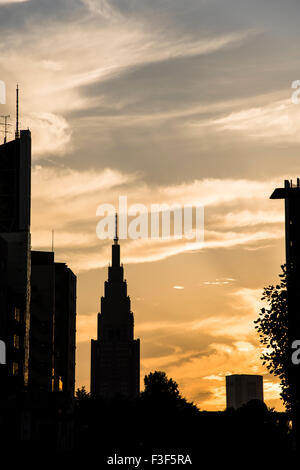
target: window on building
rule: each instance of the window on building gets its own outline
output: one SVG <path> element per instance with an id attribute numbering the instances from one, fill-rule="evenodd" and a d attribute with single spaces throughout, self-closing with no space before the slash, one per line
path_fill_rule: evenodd
<path id="1" fill-rule="evenodd" d="M 63 381 L 61 376 L 59 376 L 59 391 L 63 391 Z"/>
<path id="2" fill-rule="evenodd" d="M 15 334 L 14 337 L 14 348 L 19 349 L 20 345 L 19 344 L 19 336 Z"/>
<path id="3" fill-rule="evenodd" d="M 19 368 L 19 364 L 17 362 L 13 362 L 13 374 L 14 376 L 18 375 Z"/>
<path id="4" fill-rule="evenodd" d="M 20 320 L 20 308 L 15 307 L 14 312 L 14 319 L 19 322 Z"/>

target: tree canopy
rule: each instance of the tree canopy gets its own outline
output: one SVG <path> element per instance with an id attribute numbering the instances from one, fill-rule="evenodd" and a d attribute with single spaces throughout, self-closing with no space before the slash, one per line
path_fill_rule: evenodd
<path id="1" fill-rule="evenodd" d="M 167 394 L 172 397 L 179 398 L 181 397 L 179 392 L 178 385 L 172 378 L 168 378 L 165 372 L 160 371 L 150 372 L 150 373 L 144 377 L 144 381 L 145 387 L 144 394 L 154 396 L 156 395 Z"/>
<path id="2" fill-rule="evenodd" d="M 279 274 L 279 283 L 276 285 L 271 285 L 265 288 L 263 292 L 262 300 L 269 306 L 261 308 L 258 319 L 254 322 L 256 330 L 259 333 L 260 341 L 264 348 L 261 357 L 263 364 L 268 368 L 269 372 L 280 379 L 281 387 L 281 396 L 287 409 L 291 409 L 291 396 L 288 378 L 288 371 L 290 364 L 288 333 L 287 300 L 287 273 L 286 266 L 282 265 L 282 274 Z"/>

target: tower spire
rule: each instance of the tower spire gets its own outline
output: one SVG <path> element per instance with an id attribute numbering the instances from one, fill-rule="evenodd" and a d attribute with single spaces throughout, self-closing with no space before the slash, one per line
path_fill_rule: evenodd
<path id="1" fill-rule="evenodd" d="M 92 340 L 91 347 L 91 395 L 96 396 L 102 396 L 110 399 L 118 395 L 122 395 L 130 399 L 139 396 L 140 372 L 140 346 L 139 339 L 134 339 L 134 318 L 131 309 L 130 298 L 127 293 L 127 284 L 124 278 L 124 269 L 120 262 L 120 247 L 118 235 L 118 214 L 115 213 L 115 233 L 112 245 L 112 263 L 108 268 L 108 279 L 105 283 L 104 295 L 101 299 L 101 311 L 98 315 L 98 331 L 97 340 Z M 114 219 L 110 215 L 110 223 Z"/>
<path id="2" fill-rule="evenodd" d="M 20 135 L 19 134 L 19 88 L 17 83 L 16 94 L 16 124 L 15 139 L 19 139 Z"/>
<path id="3" fill-rule="evenodd" d="M 118 214 L 116 211 L 115 216 L 115 232 L 114 243 L 115 245 L 118 244 L 119 239 L 118 236 Z"/>
<path id="4" fill-rule="evenodd" d="M 117 268 L 115 267 L 120 268 L 120 246 L 118 242 L 119 241 L 118 234 L 118 215 L 116 212 L 115 217 L 115 231 L 114 242 L 112 246 L 112 267 Z"/>

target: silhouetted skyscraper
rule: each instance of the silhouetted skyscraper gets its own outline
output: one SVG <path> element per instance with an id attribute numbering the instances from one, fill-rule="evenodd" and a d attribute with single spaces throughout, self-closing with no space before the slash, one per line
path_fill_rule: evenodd
<path id="1" fill-rule="evenodd" d="M 6 343 L 7 353 L 7 364 L 3 369 L 7 378 L 7 393 L 15 393 L 27 385 L 28 379 L 29 335 L 30 313 L 29 307 L 30 297 L 30 202 L 31 180 L 31 135 L 29 130 L 22 131 L 19 138 L 0 146 L 0 214 L 1 266 L 0 287 L 1 297 L 0 302 L 1 306 L 0 317 L 0 339 Z"/>
<path id="2" fill-rule="evenodd" d="M 30 232 L 31 187 L 31 134 L 29 130 L 22 130 L 19 138 L 2 145 L 0 145 L 0 232 Z"/>
<path id="3" fill-rule="evenodd" d="M 76 341 L 76 303 L 77 277 L 65 263 L 61 263 L 55 262 L 55 317 L 54 340 L 54 368 L 55 374 L 54 389 L 57 391 L 62 389 L 65 392 L 69 392 L 73 397 L 75 389 L 75 363 Z"/>
<path id="4" fill-rule="evenodd" d="M 108 269 L 108 281 L 105 282 L 105 290 L 104 297 L 101 298 L 101 313 L 98 314 L 98 339 L 91 342 L 91 393 L 96 396 L 102 396 L 108 398 L 119 395 L 131 398 L 138 396 L 140 385 L 140 343 L 139 339 L 134 340 L 134 319 L 130 304 L 130 298 L 127 294 L 127 284 L 123 277 L 123 267 L 120 263 L 120 247 L 116 230 L 116 234 L 112 248 L 112 264 Z"/>
<path id="5" fill-rule="evenodd" d="M 293 364 L 291 357 L 293 351 L 292 346 L 295 341 L 300 341 L 300 317 L 299 313 L 300 305 L 300 181 L 298 177 L 296 186 L 291 181 L 285 180 L 284 187 L 275 189 L 271 196 L 271 199 L 285 199 L 285 231 L 286 253 L 287 283 L 288 329 L 289 352 L 290 356 L 285 359 L 288 366 L 288 378 L 293 406 L 293 428 L 296 429 L 296 436 L 297 444 L 300 450 L 300 364 Z"/>
<path id="6" fill-rule="evenodd" d="M 246 404 L 251 400 L 256 399 L 263 401 L 263 377 L 259 375 L 233 374 L 235 375 L 226 376 L 226 396 L 227 408 L 232 408 L 237 409 Z"/>
<path id="7" fill-rule="evenodd" d="M 30 327 L 30 343 L 29 366 L 29 386 L 31 390 L 46 391 L 51 392 L 53 387 L 52 382 L 54 378 L 54 335 L 55 293 L 55 280 L 54 253 L 49 252 L 31 251 L 31 303 L 30 308 L 31 312 Z"/>
<path id="8" fill-rule="evenodd" d="M 74 395 L 75 377 L 75 349 L 76 327 L 76 275 L 63 263 L 54 263 L 54 252 L 31 251 L 31 307 L 30 340 L 29 381 L 30 389 L 47 392 L 56 391 L 63 391 Z"/>

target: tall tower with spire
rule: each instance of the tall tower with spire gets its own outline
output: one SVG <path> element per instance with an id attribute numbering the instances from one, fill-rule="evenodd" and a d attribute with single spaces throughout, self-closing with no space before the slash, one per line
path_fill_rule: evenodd
<path id="1" fill-rule="evenodd" d="M 98 335 L 97 340 L 91 340 L 91 394 L 95 396 L 102 396 L 108 399 L 118 395 L 134 399 L 139 394 L 140 382 L 140 339 L 134 339 L 134 318 L 131 309 L 130 298 L 127 294 L 127 284 L 124 278 L 124 269 L 120 262 L 120 248 L 118 236 L 118 219 L 116 214 L 115 225 L 116 223 L 114 242 L 112 246 L 112 263 L 108 270 L 108 279 L 105 283 L 105 290 L 104 295 L 101 299 L 101 311 L 98 315 Z"/>

